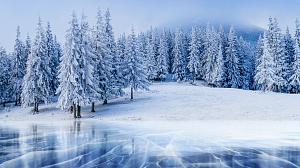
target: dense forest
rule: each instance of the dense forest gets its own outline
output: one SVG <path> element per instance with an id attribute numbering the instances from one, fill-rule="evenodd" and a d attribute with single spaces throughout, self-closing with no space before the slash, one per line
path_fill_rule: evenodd
<path id="1" fill-rule="evenodd" d="M 21 37 L 20 27 L 17 28 L 14 51 L 8 54 L 4 48 L 0 48 L 0 100 L 3 106 L 10 102 L 25 107 L 32 106 L 34 114 L 39 111 L 39 104 L 44 103 L 57 102 L 60 108 L 74 111 L 74 118 L 80 117 L 81 106 L 92 103 L 92 111 L 95 111 L 94 106 L 96 102 L 108 103 L 110 99 L 124 95 L 124 89 L 129 88 L 131 92 L 131 99 L 133 99 L 134 90 L 141 89 L 147 90 L 152 81 L 159 81 L 174 80 L 178 82 L 187 81 L 193 83 L 197 80 L 205 80 L 210 87 L 237 88 L 241 89 L 270 91 L 286 93 L 299 93 L 300 87 L 300 24 L 296 19 L 295 35 L 290 34 L 288 27 L 284 34 L 280 29 L 276 18 L 269 18 L 268 28 L 259 38 L 255 46 L 237 35 L 233 26 L 226 33 L 221 25 L 217 28 L 209 24 L 205 26 L 194 26 L 191 31 L 185 31 L 179 27 L 175 30 L 152 28 L 145 32 L 135 33 L 134 27 L 129 35 L 122 34 L 115 40 L 109 9 L 103 14 L 100 9 L 96 16 L 98 21 L 91 27 L 84 14 L 78 19 L 77 15 L 73 13 L 69 23 L 69 28 L 66 33 L 64 45 L 59 42 L 52 30 L 49 21 L 45 26 L 40 18 L 38 22 L 35 36 L 32 41 L 28 35 L 24 41 Z"/>

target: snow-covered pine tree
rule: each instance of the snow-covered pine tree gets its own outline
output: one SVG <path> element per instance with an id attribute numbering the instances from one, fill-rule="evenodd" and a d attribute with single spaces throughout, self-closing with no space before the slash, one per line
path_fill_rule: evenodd
<path id="1" fill-rule="evenodd" d="M 110 80 L 111 77 L 112 67 L 111 51 L 108 49 L 105 24 L 103 21 L 101 10 L 99 9 L 97 13 L 97 20 L 96 24 L 95 29 L 93 32 L 93 47 L 95 58 L 95 66 L 94 64 L 95 70 L 94 74 L 96 81 L 96 87 L 95 87 L 98 94 L 95 95 L 95 102 L 98 98 L 98 101 L 102 100 L 105 104 L 107 104 L 107 100 L 112 97 L 111 96 L 112 92 Z"/>
<path id="2" fill-rule="evenodd" d="M 218 32 L 219 36 L 219 43 L 220 43 L 222 48 L 223 62 L 223 69 L 222 84 L 223 82 L 222 87 L 228 87 L 227 84 L 226 80 L 227 72 L 226 59 L 226 49 L 228 44 L 227 35 L 226 35 L 222 25 L 220 25 L 219 28 Z M 220 54 L 219 52 L 218 56 Z"/>
<path id="3" fill-rule="evenodd" d="M 79 65 L 81 69 L 81 76 L 79 77 L 82 87 L 83 91 L 84 99 L 82 103 L 83 105 L 88 104 L 90 104 L 94 99 L 94 95 L 97 94 L 97 89 L 94 84 L 96 83 L 96 79 L 94 76 L 94 64 L 93 59 L 94 61 L 95 55 L 92 47 L 91 32 L 88 23 L 84 14 L 82 14 L 80 30 L 80 58 Z M 77 107 L 77 113 L 78 117 L 81 117 L 80 113 L 81 109 L 82 104 L 81 106 L 78 102 Z"/>
<path id="4" fill-rule="evenodd" d="M 173 50 L 174 60 L 173 69 L 174 79 L 178 80 L 176 81 L 181 81 L 186 80 L 187 75 L 186 74 L 186 66 L 187 68 L 186 61 L 187 55 L 185 55 L 186 53 L 184 43 L 184 35 L 182 29 L 178 28 L 176 31 L 175 36 L 175 42 Z"/>
<path id="5" fill-rule="evenodd" d="M 275 65 L 275 69 L 274 69 L 277 76 L 276 80 L 276 87 L 274 87 L 274 91 L 279 92 L 284 92 L 287 85 L 287 81 L 284 78 L 284 69 L 285 64 L 284 49 L 283 40 L 282 36 L 281 31 L 278 25 L 277 20 L 276 18 L 269 18 L 269 23 L 267 33 L 268 44 L 270 48 L 270 51 L 269 51 L 271 55 L 274 60 Z"/>
<path id="6" fill-rule="evenodd" d="M 11 91 L 12 87 L 12 70 L 13 66 L 11 58 L 8 56 L 4 48 L 0 47 L 0 102 L 5 108 L 5 104 L 12 99 Z"/>
<path id="7" fill-rule="evenodd" d="M 152 27 L 148 33 L 146 40 L 146 61 L 147 79 L 150 80 L 155 80 L 157 76 L 157 68 L 158 68 L 156 63 L 156 59 L 155 46 L 153 33 Z"/>
<path id="8" fill-rule="evenodd" d="M 56 90 L 58 86 L 57 71 L 59 63 L 59 58 L 56 51 L 56 45 L 54 41 L 54 37 L 52 32 L 50 23 L 48 21 L 45 34 L 46 38 L 46 43 L 47 49 L 46 47 L 47 57 L 48 57 L 50 66 L 51 74 L 50 88 L 51 96 L 54 96 L 56 92 Z"/>
<path id="9" fill-rule="evenodd" d="M 241 59 L 238 51 L 239 47 L 238 40 L 233 27 L 231 27 L 229 32 L 228 39 L 228 45 L 226 48 L 226 60 L 225 58 L 227 74 L 226 75 L 226 79 L 227 87 L 235 88 L 239 88 L 242 87 L 243 83 L 242 84 L 243 80 L 241 73 L 242 61 Z"/>
<path id="10" fill-rule="evenodd" d="M 110 82 L 111 86 L 110 86 L 112 90 L 110 91 L 112 92 L 111 94 L 115 96 L 122 96 L 124 93 L 123 88 L 124 84 L 124 80 L 125 80 L 121 73 L 121 62 L 120 57 L 117 53 L 116 45 L 115 41 L 112 27 L 110 21 L 111 23 L 111 18 L 109 9 L 108 8 L 105 14 L 105 23 L 106 49 L 106 58 L 110 58 L 111 60 Z"/>
<path id="11" fill-rule="evenodd" d="M 173 70 L 174 57 L 173 54 L 174 40 L 175 36 L 173 32 L 170 30 L 168 30 L 167 33 L 167 38 L 168 48 L 168 52 L 169 58 L 167 59 L 168 69 L 168 73 L 171 74 Z"/>
<path id="12" fill-rule="evenodd" d="M 146 67 L 147 67 L 147 49 L 146 51 L 147 47 L 147 38 L 146 33 L 142 32 L 140 33 L 139 33 L 137 37 L 139 53 L 141 54 L 141 58 L 143 59 L 143 66 Z"/>
<path id="13" fill-rule="evenodd" d="M 155 28 L 154 30 L 153 28 L 152 35 L 153 45 L 154 49 L 155 59 L 156 75 L 155 80 L 159 80 L 159 78 L 158 75 L 159 77 L 158 70 L 159 70 L 158 67 L 158 58 L 159 54 L 160 38 L 160 33 L 158 29 L 159 28 Z"/>
<path id="14" fill-rule="evenodd" d="M 118 54 L 120 58 L 121 73 L 124 77 L 123 71 L 127 65 L 126 64 L 126 36 L 123 32 L 123 34 L 121 34 L 117 41 L 117 54 Z M 124 86 L 126 86 L 126 83 L 124 83 Z M 126 82 L 125 80 L 124 82 Z"/>
<path id="15" fill-rule="evenodd" d="M 165 30 L 163 30 L 162 34 L 161 32 L 160 43 L 158 52 L 159 54 L 157 60 L 158 71 L 157 72 L 158 79 L 162 81 L 166 79 L 166 76 L 168 72 L 167 61 L 168 57 L 169 59 L 168 50 L 167 35 Z"/>
<path id="16" fill-rule="evenodd" d="M 89 36 L 89 28 L 84 16 L 82 18 L 81 24 L 78 23 L 77 17 L 75 13 L 72 14 L 72 19 L 70 23 L 70 27 L 67 31 L 65 47 L 63 56 L 61 58 L 59 73 L 58 77 L 60 83 L 57 92 L 59 95 L 58 102 L 59 106 L 63 109 L 69 109 L 72 107 L 74 114 L 74 118 L 81 118 L 80 112 L 81 106 L 90 103 L 92 96 L 92 87 L 94 83 L 93 76 L 93 67 L 91 61 L 92 55 L 93 55 L 90 47 Z"/>
<path id="17" fill-rule="evenodd" d="M 270 52 L 271 49 L 268 42 L 268 38 L 265 31 L 263 38 L 263 54 L 258 58 L 259 60 L 259 64 L 256 69 L 257 69 L 256 72 L 254 79 L 257 87 L 264 91 L 273 91 L 274 87 L 276 87 L 276 81 L 277 76 L 275 70 L 275 65 L 274 60 Z"/>
<path id="18" fill-rule="evenodd" d="M 204 71 L 205 73 L 204 78 L 206 82 L 210 85 L 214 85 L 213 82 L 216 76 L 217 76 L 216 72 L 217 66 L 217 61 L 219 46 L 219 38 L 218 34 L 214 29 L 213 27 L 210 27 L 209 24 L 206 30 L 205 41 L 205 49 L 204 54 L 205 54 L 204 58 L 206 59 L 204 65 Z"/>
<path id="19" fill-rule="evenodd" d="M 255 67 L 254 53 L 252 48 L 250 44 L 247 42 L 241 37 L 240 36 L 239 43 L 239 50 L 241 57 L 242 60 L 243 58 L 242 64 L 242 68 L 243 84 L 242 88 L 248 90 L 253 88 L 254 79 Z"/>
<path id="20" fill-rule="evenodd" d="M 219 43 L 218 55 L 216 61 L 216 69 L 214 70 L 212 83 L 213 85 L 218 87 L 222 87 L 224 84 L 225 70 L 224 72 L 225 67 L 224 65 L 223 48 L 222 43 Z"/>
<path id="21" fill-rule="evenodd" d="M 15 42 L 13 55 L 14 59 L 13 72 L 12 74 L 13 78 L 13 92 L 15 99 L 15 105 L 17 105 L 20 103 L 21 97 L 22 88 L 22 84 L 26 69 L 26 64 L 27 58 L 24 49 L 24 44 L 21 39 L 20 27 L 18 25 L 17 30 L 16 38 Z"/>
<path id="22" fill-rule="evenodd" d="M 196 78 L 196 77 L 200 75 L 200 72 L 199 72 L 202 67 L 200 65 L 200 61 L 202 53 L 201 48 L 201 43 L 200 39 L 199 28 L 197 27 L 193 27 L 192 29 L 190 45 L 189 46 L 189 52 L 190 50 L 188 64 L 187 66 L 192 77 L 193 84 Z"/>
<path id="23" fill-rule="evenodd" d="M 299 40 L 296 39 L 296 41 L 294 45 L 295 46 L 294 49 L 295 47 L 294 53 L 295 53 L 294 57 L 293 68 L 293 73 L 289 80 L 290 86 L 291 87 L 290 90 L 291 93 L 299 93 L 300 91 L 300 47 Z"/>
<path id="24" fill-rule="evenodd" d="M 143 89 L 148 90 L 149 88 L 149 81 L 147 80 L 146 73 L 142 64 L 142 58 L 141 60 L 140 55 L 138 52 L 137 46 L 138 46 L 136 37 L 134 32 L 134 28 L 132 28 L 132 32 L 129 36 L 127 40 L 126 47 L 126 62 L 127 66 L 124 70 L 126 82 L 130 88 L 131 90 L 131 101 L 133 98 L 133 91 L 139 89 Z"/>
<path id="25" fill-rule="evenodd" d="M 22 104 L 24 107 L 31 106 L 33 103 L 34 107 L 33 112 L 35 113 L 39 111 L 39 103 L 43 102 L 47 103 L 49 100 L 51 92 L 50 85 L 51 77 L 51 73 L 49 65 L 49 60 L 47 54 L 46 48 L 47 48 L 45 33 L 43 28 L 41 19 L 39 19 L 36 36 L 33 44 L 31 53 L 28 58 L 26 72 L 23 83 L 22 88 L 22 92 L 21 96 L 22 100 Z"/>
<path id="26" fill-rule="evenodd" d="M 283 77 L 287 82 L 287 84 L 284 90 L 286 93 L 290 92 L 291 87 L 290 86 L 289 81 L 293 73 L 293 66 L 295 51 L 295 43 L 289 31 L 289 29 L 287 26 L 286 32 L 283 38 L 284 42 L 284 52 L 283 67 Z"/>

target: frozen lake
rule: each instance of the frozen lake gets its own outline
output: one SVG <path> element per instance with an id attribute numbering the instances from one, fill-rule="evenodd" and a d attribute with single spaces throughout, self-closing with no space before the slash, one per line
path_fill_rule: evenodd
<path id="1" fill-rule="evenodd" d="M 64 168 L 69 167 L 126 167 L 130 168 L 141 167 L 147 167 L 151 168 L 162 167 L 226 167 L 240 168 L 249 167 L 268 167 L 273 168 L 282 167 L 287 168 L 300 166 L 300 125 L 296 122 L 268 122 L 260 121 L 256 122 L 238 121 L 208 121 L 162 122 L 144 122 L 140 121 L 122 122 L 108 122 L 83 120 L 81 121 L 70 121 L 45 123 L 15 122 L 2 122 L 0 125 L 0 167 L 9 168 L 60 167 Z"/>

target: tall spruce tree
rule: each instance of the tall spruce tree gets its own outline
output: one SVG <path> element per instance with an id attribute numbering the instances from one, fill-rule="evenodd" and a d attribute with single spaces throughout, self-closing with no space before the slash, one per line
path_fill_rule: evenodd
<path id="1" fill-rule="evenodd" d="M 284 52 L 283 67 L 283 77 L 287 82 L 287 84 L 284 91 L 288 93 L 290 91 L 291 87 L 289 83 L 289 79 L 290 79 L 293 73 L 293 64 L 295 57 L 294 59 L 295 51 L 295 43 L 289 31 L 289 29 L 287 26 L 286 32 L 283 38 L 284 42 Z"/>
<path id="2" fill-rule="evenodd" d="M 105 24 L 103 20 L 102 14 L 100 9 L 99 8 L 97 15 L 97 20 L 96 24 L 95 29 L 93 32 L 93 48 L 95 56 L 95 66 L 94 64 L 95 70 L 94 74 L 96 81 L 96 91 L 99 93 L 95 95 L 95 99 L 102 100 L 106 105 L 108 99 L 111 98 L 112 91 L 111 90 L 111 85 L 110 81 L 111 76 L 112 68 L 111 50 L 108 49 L 109 45 L 107 44 L 107 40 Z"/>
<path id="3" fill-rule="evenodd" d="M 294 56 L 294 61 L 292 65 L 293 65 L 293 72 L 289 80 L 290 85 L 291 89 L 290 87 L 290 92 L 295 93 L 299 93 L 300 91 L 300 49 L 299 40 L 296 39 L 296 41 L 294 45 L 295 50 L 294 51 L 295 55 Z"/>
<path id="4" fill-rule="evenodd" d="M 192 28 L 191 39 L 189 49 L 190 52 L 189 55 L 188 65 L 187 65 L 192 77 L 192 82 L 194 82 L 196 78 L 196 77 L 200 75 L 200 68 L 202 68 L 200 65 L 201 57 L 202 53 L 201 48 L 201 43 L 200 39 L 199 28 L 198 27 L 194 27 Z"/>
<path id="5" fill-rule="evenodd" d="M 204 65 L 204 71 L 205 73 L 204 78 L 208 84 L 213 85 L 214 82 L 213 82 L 216 75 L 217 63 L 218 52 L 219 46 L 219 38 L 218 34 L 214 29 L 213 27 L 210 27 L 209 24 L 206 30 L 205 43 L 205 49 L 204 54 L 205 54 L 204 58 L 206 59 Z"/>
<path id="6" fill-rule="evenodd" d="M 168 72 L 167 62 L 168 56 L 169 58 L 168 51 L 168 46 L 167 39 L 167 35 L 165 30 L 163 30 L 163 31 L 160 38 L 160 42 L 159 49 L 158 53 L 159 53 L 157 60 L 157 64 L 158 68 L 157 75 L 158 79 L 162 81 L 166 79 L 166 76 Z"/>
<path id="7" fill-rule="evenodd" d="M 59 106 L 63 109 L 67 109 L 72 107 L 74 114 L 74 118 L 81 118 L 81 106 L 90 103 L 92 98 L 93 85 L 94 81 L 93 76 L 93 65 L 91 62 L 93 55 L 90 44 L 89 27 L 84 15 L 83 16 L 80 24 L 79 25 L 77 17 L 74 12 L 72 15 L 72 19 L 70 23 L 70 27 L 67 32 L 66 39 L 64 54 L 61 58 L 59 73 L 59 78 L 60 84 L 58 88 L 57 93 L 59 93 L 59 99 L 58 97 Z"/>
<path id="8" fill-rule="evenodd" d="M 43 28 L 41 19 L 39 19 L 36 36 L 33 44 L 31 53 L 28 58 L 26 72 L 23 83 L 21 96 L 22 98 L 22 105 L 25 107 L 29 106 L 34 105 L 33 113 L 39 112 L 39 103 L 43 102 L 46 103 L 48 102 L 51 94 L 50 84 L 51 78 L 51 73 L 49 65 L 49 59 L 47 55 L 47 47 L 45 33 Z"/>
<path id="9" fill-rule="evenodd" d="M 13 72 L 12 74 L 13 78 L 13 92 L 15 99 L 15 105 L 17 105 L 20 103 L 21 97 L 22 88 L 22 84 L 26 69 L 26 66 L 27 56 L 24 50 L 25 47 L 24 44 L 21 39 L 20 27 L 18 25 L 17 30 L 16 38 L 15 42 L 13 55 L 14 59 Z"/>
<path id="10" fill-rule="evenodd" d="M 243 83 L 242 84 L 243 80 L 241 72 L 242 62 L 238 50 L 239 46 L 237 37 L 235 33 L 235 31 L 233 27 L 231 27 L 229 32 L 228 39 L 228 45 L 226 48 L 226 60 L 225 58 L 227 72 L 226 77 L 226 82 L 227 87 L 235 88 L 239 88 L 242 87 Z"/>
<path id="11" fill-rule="evenodd" d="M 134 32 L 134 30 L 132 27 L 132 32 L 129 36 L 127 40 L 126 47 L 126 69 L 124 69 L 125 77 L 127 81 L 128 86 L 130 87 L 131 93 L 131 101 L 133 98 L 133 91 L 139 89 L 143 89 L 148 90 L 149 88 L 149 83 L 146 77 L 146 72 L 145 72 L 142 64 L 142 60 L 140 57 L 137 46 L 138 46 L 136 36 Z"/>
<path id="12" fill-rule="evenodd" d="M 260 90 L 267 91 L 273 91 L 274 87 L 276 87 L 277 76 L 275 70 L 275 65 L 274 60 L 270 52 L 271 49 L 268 42 L 268 38 L 265 31 L 263 38 L 263 54 L 257 59 L 259 59 L 259 63 L 256 69 L 257 69 L 256 72 L 255 77 L 254 77 L 257 88 L 260 88 Z"/>
<path id="13" fill-rule="evenodd" d="M 187 57 L 184 44 L 184 35 L 182 29 L 177 29 L 176 31 L 175 38 L 175 42 L 173 50 L 174 59 L 173 70 L 174 77 L 177 81 L 181 81 L 186 80 L 187 75 L 186 68 L 187 67 L 186 62 Z"/>
<path id="14" fill-rule="evenodd" d="M 218 51 L 218 55 L 216 61 L 216 66 L 214 72 L 213 70 L 213 75 L 212 82 L 211 82 L 214 86 L 221 87 L 224 85 L 225 75 L 225 69 L 223 53 L 223 47 L 221 43 L 219 45 Z"/>
<path id="15" fill-rule="evenodd" d="M 275 70 L 274 68 L 277 77 L 276 80 L 276 85 L 273 89 L 277 92 L 284 92 L 287 85 L 287 81 L 284 78 L 285 74 L 284 69 L 285 63 L 284 48 L 282 35 L 276 18 L 269 18 L 269 23 L 267 33 L 268 46 L 270 47 L 270 53 L 272 57 L 274 60 L 275 66 Z"/>
<path id="16" fill-rule="evenodd" d="M 254 74 L 255 69 L 255 65 L 254 54 L 253 50 L 250 44 L 247 42 L 241 37 L 240 36 L 239 43 L 239 50 L 242 60 L 243 58 L 242 65 L 242 71 L 243 83 L 242 88 L 248 90 L 253 88 L 254 78 L 255 72 Z"/>
<path id="17" fill-rule="evenodd" d="M 105 30 L 106 48 L 106 58 L 111 60 L 110 63 L 111 63 L 110 79 L 111 94 L 114 96 L 122 96 L 124 93 L 122 89 L 123 89 L 124 83 L 124 79 L 121 73 L 121 64 L 119 55 L 117 53 L 116 45 L 115 41 L 112 27 L 110 21 L 111 23 L 111 18 L 109 9 L 108 8 L 105 14 Z"/>
<path id="18" fill-rule="evenodd" d="M 157 72 L 158 70 L 156 62 L 155 42 L 154 35 L 154 34 L 152 29 L 152 27 L 148 33 L 146 40 L 146 62 L 147 76 L 148 80 L 155 80 L 157 76 Z"/>
<path id="19" fill-rule="evenodd" d="M 50 68 L 51 72 L 51 80 L 50 82 L 51 96 L 54 96 L 56 92 L 56 90 L 58 86 L 57 71 L 59 63 L 59 55 L 57 55 L 57 47 L 54 40 L 54 35 L 53 35 L 51 27 L 49 22 L 48 21 L 45 34 L 46 38 L 46 44 L 47 48 L 46 49 L 47 55 L 49 59 Z"/>
<path id="20" fill-rule="evenodd" d="M 0 47 L 0 102 L 5 108 L 5 104 L 12 99 L 11 91 L 12 87 L 12 72 L 13 67 L 12 60 L 7 54 L 4 48 Z"/>

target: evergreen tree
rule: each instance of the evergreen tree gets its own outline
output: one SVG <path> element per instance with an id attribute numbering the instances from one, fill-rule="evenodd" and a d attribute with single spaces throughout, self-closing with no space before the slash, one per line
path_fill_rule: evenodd
<path id="1" fill-rule="evenodd" d="M 94 32 L 93 33 L 93 48 L 95 56 L 95 66 L 94 64 L 95 70 L 94 74 L 96 81 L 96 91 L 99 93 L 94 96 L 99 100 L 103 100 L 104 104 L 107 104 L 107 100 L 112 97 L 112 88 L 110 77 L 111 79 L 112 65 L 112 51 L 108 48 L 109 46 L 107 42 L 106 27 L 102 17 L 101 10 L 98 10 L 97 17 L 97 21 Z"/>
<path id="2" fill-rule="evenodd" d="M 110 77 L 111 91 L 112 92 L 111 94 L 115 96 L 122 96 L 124 93 L 122 89 L 123 89 L 124 83 L 124 79 L 121 73 L 121 64 L 119 55 L 116 52 L 116 45 L 113 33 L 112 27 L 110 22 L 111 20 L 111 18 L 109 10 L 107 10 L 105 14 L 105 29 L 106 49 L 106 57 L 107 59 L 111 59 L 111 66 Z"/>
<path id="3" fill-rule="evenodd" d="M 146 39 L 146 62 L 147 76 L 148 80 L 155 80 L 158 75 L 157 74 L 157 68 L 156 59 L 155 46 L 153 32 L 151 27 L 151 29 L 149 33 L 148 31 L 148 35 Z"/>
<path id="4" fill-rule="evenodd" d="M 52 96 L 54 96 L 57 88 L 58 86 L 57 71 L 59 63 L 59 56 L 56 50 L 57 50 L 56 45 L 55 43 L 53 34 L 51 28 L 50 24 L 48 21 L 45 34 L 46 38 L 46 44 L 47 48 L 46 49 L 47 55 L 49 59 L 50 68 L 51 72 L 51 76 L 50 87 L 51 91 L 50 91 Z"/>
<path id="5" fill-rule="evenodd" d="M 142 89 L 148 90 L 149 84 L 149 83 L 146 77 L 146 74 L 142 65 L 142 60 L 141 62 L 140 54 L 138 53 L 136 36 L 135 35 L 134 30 L 132 27 L 132 32 L 129 36 L 126 45 L 126 62 L 127 66 L 125 70 L 124 69 L 125 74 L 125 78 L 131 90 L 131 101 L 133 98 L 133 90 Z"/>
<path id="6" fill-rule="evenodd" d="M 274 68 L 277 77 L 276 80 L 276 87 L 274 87 L 274 91 L 280 92 L 284 92 L 285 89 L 287 85 L 287 81 L 284 78 L 285 74 L 284 70 L 285 62 L 284 51 L 283 40 L 280 28 L 279 27 L 276 19 L 274 18 L 269 18 L 269 22 L 268 29 L 267 33 L 268 45 L 270 48 L 270 53 L 272 57 L 274 60 L 275 66 L 275 70 Z"/>
<path id="7" fill-rule="evenodd" d="M 248 89 L 248 90 L 253 88 L 254 78 L 255 72 L 255 67 L 254 52 L 252 52 L 252 48 L 250 44 L 247 42 L 241 37 L 240 36 L 239 45 L 239 50 L 242 60 L 243 58 L 242 64 L 242 68 L 243 83 L 242 88 L 244 89 Z"/>
<path id="8" fill-rule="evenodd" d="M 185 63 L 186 63 L 186 57 L 187 59 L 186 51 L 183 50 L 185 49 L 184 42 L 184 37 L 183 33 L 181 29 L 177 29 L 175 36 L 175 42 L 173 50 L 174 60 L 173 68 L 174 78 L 178 81 L 182 81 L 186 79 L 186 67 L 187 67 Z"/>
<path id="9" fill-rule="evenodd" d="M 226 48 L 226 60 L 225 58 L 227 74 L 226 75 L 226 85 L 227 87 L 236 88 L 240 88 L 243 84 L 243 80 L 241 72 L 242 62 L 238 50 L 239 46 L 236 34 L 235 35 L 235 31 L 233 27 L 231 27 L 230 30 L 228 37 L 228 45 Z"/>
<path id="10" fill-rule="evenodd" d="M 293 73 L 293 66 L 295 51 L 295 44 L 293 39 L 290 33 L 289 34 L 289 30 L 287 27 L 286 33 L 283 38 L 284 42 L 284 55 L 282 69 L 283 67 L 283 77 L 287 82 L 287 84 L 284 91 L 289 93 L 290 89 L 289 81 Z"/>
<path id="11" fill-rule="evenodd" d="M 137 39 L 139 47 L 138 45 L 138 48 L 139 52 L 141 55 L 141 57 L 143 61 L 143 65 L 146 69 L 147 65 L 147 62 L 148 64 L 147 59 L 147 38 L 146 33 L 142 32 L 138 35 Z"/>
<path id="12" fill-rule="evenodd" d="M 291 88 L 290 91 L 293 93 L 299 93 L 300 91 L 300 47 L 299 42 L 300 41 L 296 40 L 294 54 L 295 52 L 295 55 L 293 65 L 293 73 L 290 78 L 289 80 Z"/>
<path id="13" fill-rule="evenodd" d="M 199 77 L 200 72 L 199 71 L 201 67 L 200 67 L 201 51 L 201 43 L 200 39 L 199 28 L 197 27 L 193 27 L 192 30 L 191 39 L 189 49 L 190 52 L 189 57 L 188 65 L 187 65 L 190 72 L 190 74 L 191 72 L 193 83 L 198 75 Z"/>
<path id="14" fill-rule="evenodd" d="M 270 52 L 271 49 L 268 43 L 268 41 L 266 33 L 264 33 L 263 42 L 263 53 L 259 59 L 259 64 L 256 69 L 257 69 L 257 72 L 254 77 L 256 85 L 262 90 L 267 91 L 272 91 L 276 85 L 276 78 L 277 78 L 275 70 L 275 65 L 274 60 Z"/>
<path id="15" fill-rule="evenodd" d="M 18 25 L 17 29 L 17 33 L 15 42 L 13 55 L 14 59 L 13 72 L 12 74 L 13 78 L 13 92 L 15 99 L 15 105 L 19 105 L 17 104 L 20 103 L 21 94 L 22 90 L 22 84 L 26 69 L 25 70 L 26 66 L 27 56 L 24 50 L 24 44 L 21 39 L 20 27 Z"/>
<path id="16" fill-rule="evenodd" d="M 126 64 L 126 38 L 125 34 L 123 34 L 118 38 L 117 43 L 117 53 L 120 59 L 121 73 L 122 76 L 124 76 L 124 69 L 125 69 L 127 65 Z M 126 85 L 126 81 L 124 81 L 123 86 L 124 88 Z"/>
<path id="17" fill-rule="evenodd" d="M 36 36 L 33 44 L 31 53 L 28 58 L 27 65 L 26 73 L 24 78 L 21 97 L 22 97 L 22 105 L 25 107 L 29 106 L 33 104 L 34 106 L 33 112 L 35 113 L 39 111 L 38 107 L 41 102 L 48 103 L 51 92 L 50 85 L 51 78 L 51 74 L 49 64 L 49 59 L 47 56 L 47 52 L 46 48 L 47 48 L 45 33 L 43 29 L 41 19 L 39 19 Z"/>
<path id="18" fill-rule="evenodd" d="M 91 31 L 89 27 L 88 23 L 84 14 L 82 14 L 80 29 L 80 58 L 79 65 L 81 69 L 81 76 L 79 76 L 80 82 L 82 86 L 83 92 L 83 94 L 82 92 L 84 98 L 83 105 L 88 104 L 92 102 L 94 98 L 94 95 L 97 94 L 97 89 L 94 85 L 95 82 L 96 84 L 96 77 L 95 79 L 93 75 L 94 73 L 94 66 L 93 59 L 95 58 L 94 51 L 92 47 Z M 80 104 L 78 104 L 78 108 L 77 111 L 80 118 Z"/>
<path id="19" fill-rule="evenodd" d="M 95 93 L 93 87 L 94 79 L 92 75 L 93 73 L 93 65 L 91 62 L 93 55 L 90 44 L 89 28 L 88 24 L 85 19 L 85 16 L 82 17 L 81 24 L 78 23 L 77 15 L 73 13 L 71 22 L 70 23 L 70 27 L 67 32 L 66 39 L 64 54 L 61 58 L 59 73 L 59 80 L 60 84 L 56 92 L 60 94 L 58 99 L 59 105 L 62 109 L 72 108 L 74 113 L 74 118 L 81 118 L 80 110 L 81 112 L 81 106 L 90 103 L 93 96 L 92 93 Z"/>
<path id="20" fill-rule="evenodd" d="M 166 34 L 165 30 L 164 30 L 161 35 L 159 49 L 159 54 L 157 59 L 158 65 L 157 63 L 158 69 L 158 79 L 163 80 L 165 80 L 166 76 L 168 72 L 167 65 L 168 52 L 168 47 Z"/>
<path id="21" fill-rule="evenodd" d="M 225 71 L 224 72 L 225 66 L 224 64 L 223 49 L 221 42 L 219 45 L 218 54 L 216 61 L 216 68 L 213 74 L 212 84 L 215 86 L 220 87 L 222 87 L 224 83 Z"/>
<path id="22" fill-rule="evenodd" d="M 171 74 L 173 70 L 173 66 L 174 60 L 173 54 L 174 40 L 175 36 L 173 32 L 169 30 L 167 32 L 167 36 L 168 50 L 168 54 L 169 58 L 167 60 L 168 69 L 168 73 Z"/>
<path id="23" fill-rule="evenodd" d="M 204 58 L 206 59 L 204 65 L 204 71 L 205 73 L 204 78 L 208 84 L 214 85 L 213 82 L 216 75 L 217 63 L 218 52 L 219 46 L 219 37 L 217 33 L 214 29 L 215 28 L 211 27 L 208 25 L 206 32 L 205 41 L 205 50 L 204 54 L 205 54 Z"/>
<path id="24" fill-rule="evenodd" d="M 12 72 L 12 70 L 13 66 L 12 61 L 7 54 L 4 48 L 0 47 L 0 103 L 2 103 L 5 108 L 5 103 L 11 100 L 12 96 L 11 94 L 12 84 L 12 78 L 11 78 L 13 70 Z"/>

